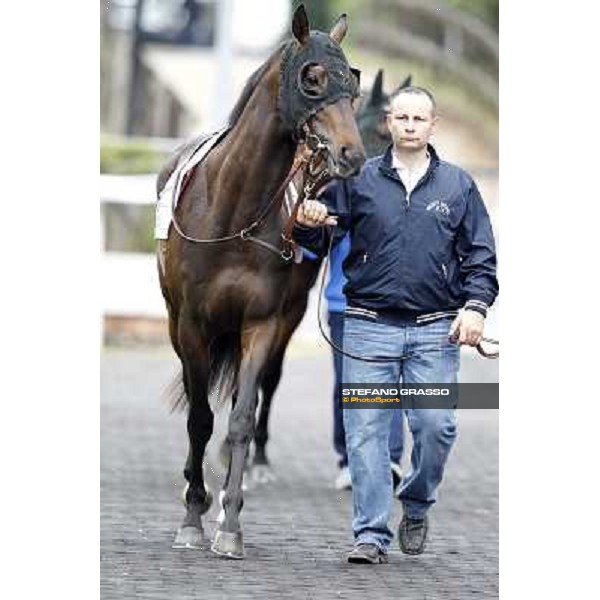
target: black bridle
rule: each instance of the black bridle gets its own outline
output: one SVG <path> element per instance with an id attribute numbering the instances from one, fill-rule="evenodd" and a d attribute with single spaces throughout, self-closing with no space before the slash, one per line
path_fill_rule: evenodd
<path id="1" fill-rule="evenodd" d="M 291 231 L 300 205 L 305 199 L 314 197 L 320 186 L 328 179 L 338 175 L 338 170 L 328 141 L 310 128 L 308 124 L 319 111 L 345 97 L 354 98 L 359 95 L 360 70 L 350 67 L 340 47 L 329 35 L 314 30 L 306 43 L 299 45 L 294 39 L 285 45 L 281 61 L 277 109 L 283 125 L 294 141 L 306 144 L 309 152 L 296 161 L 273 197 L 251 224 L 235 233 L 217 238 L 201 239 L 187 235 L 178 223 L 175 212 L 177 197 L 172 198 L 172 222 L 177 233 L 186 241 L 197 244 L 214 244 L 237 240 L 249 241 L 276 253 L 286 262 L 290 262 L 294 255 L 295 244 L 291 238 Z M 278 247 L 255 236 L 255 232 L 276 206 L 281 209 L 285 191 L 295 175 L 304 166 L 303 185 L 289 219 L 282 232 L 283 248 Z M 326 89 L 319 95 L 307 94 L 302 86 L 301 75 L 310 64 L 322 64 L 328 73 Z"/>

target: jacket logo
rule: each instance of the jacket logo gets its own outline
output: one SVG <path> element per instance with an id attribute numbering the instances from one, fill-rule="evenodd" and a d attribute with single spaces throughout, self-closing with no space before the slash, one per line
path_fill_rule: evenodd
<path id="1" fill-rule="evenodd" d="M 448 216 L 450 212 L 448 205 L 444 202 L 440 200 L 431 202 L 427 205 L 426 210 L 429 211 L 435 211 L 440 213 L 446 216 Z"/>

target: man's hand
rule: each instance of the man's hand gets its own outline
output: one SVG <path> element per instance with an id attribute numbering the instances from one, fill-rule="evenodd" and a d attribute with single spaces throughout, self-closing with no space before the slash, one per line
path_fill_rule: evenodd
<path id="1" fill-rule="evenodd" d="M 479 344 L 482 338 L 484 329 L 484 317 L 478 312 L 471 310 L 460 310 L 458 315 L 453 322 L 448 333 L 450 339 L 460 345 L 467 345 L 475 347 Z"/>
<path id="2" fill-rule="evenodd" d="M 316 200 L 305 200 L 300 206 L 297 215 L 296 220 L 299 224 L 311 227 L 321 227 L 325 225 L 337 225 L 337 217 L 328 216 L 328 213 L 326 205 Z"/>

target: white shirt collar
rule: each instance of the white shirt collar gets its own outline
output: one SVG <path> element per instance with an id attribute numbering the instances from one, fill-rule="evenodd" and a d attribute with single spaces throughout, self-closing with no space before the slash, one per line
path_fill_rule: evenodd
<path id="1" fill-rule="evenodd" d="M 427 153 L 425 161 L 420 165 L 410 170 L 409 167 L 401 162 L 396 155 L 396 153 L 392 151 L 392 166 L 397 172 L 405 187 L 408 194 L 410 194 L 417 184 L 426 173 L 431 160 L 430 154 Z"/>

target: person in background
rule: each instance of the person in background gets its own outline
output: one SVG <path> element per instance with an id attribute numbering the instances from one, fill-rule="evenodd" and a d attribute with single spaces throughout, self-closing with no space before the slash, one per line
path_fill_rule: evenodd
<path id="1" fill-rule="evenodd" d="M 383 70 L 379 69 L 375 76 L 372 86 L 357 114 L 357 121 L 367 156 L 372 157 L 381 155 L 391 143 L 391 136 L 387 123 L 387 114 L 389 107 L 389 101 L 398 91 L 411 85 L 413 79 L 409 74 L 390 95 L 385 92 L 383 83 L 384 75 Z M 325 292 L 328 308 L 328 322 L 332 339 L 335 345 L 341 348 L 343 343 L 344 313 L 346 306 L 346 299 L 342 289 L 347 282 L 341 267 L 350 250 L 350 238 L 347 232 L 338 244 L 333 247 L 329 263 L 329 280 Z M 351 480 L 348 465 L 342 409 L 336 399 L 338 385 L 344 381 L 342 375 L 342 355 L 333 349 L 334 375 L 333 402 L 333 445 L 338 457 L 339 472 L 334 485 L 336 489 L 351 489 Z M 393 416 L 389 444 L 393 489 L 397 491 L 402 479 L 401 463 L 404 435 L 404 420 L 402 411 L 395 411 Z"/>
<path id="2" fill-rule="evenodd" d="M 343 273 L 342 265 L 350 250 L 350 234 L 346 234 L 336 246 L 332 249 L 329 264 L 329 278 L 325 293 L 328 309 L 328 321 L 332 343 L 339 347 L 343 347 L 344 313 L 346 306 L 346 299 L 342 289 L 347 282 Z M 348 489 L 352 487 L 347 455 L 343 417 L 343 411 L 338 401 L 337 392 L 339 386 L 344 380 L 342 372 L 343 364 L 343 355 L 332 348 L 334 369 L 333 406 L 333 443 L 335 451 L 338 455 L 338 464 L 339 472 L 334 483 L 334 487 L 339 490 Z M 403 413 L 399 410 L 393 410 L 392 425 L 389 439 L 390 465 L 393 489 L 397 491 L 402 479 L 402 472 L 400 463 L 402 458 L 404 433 L 403 428 Z"/>

